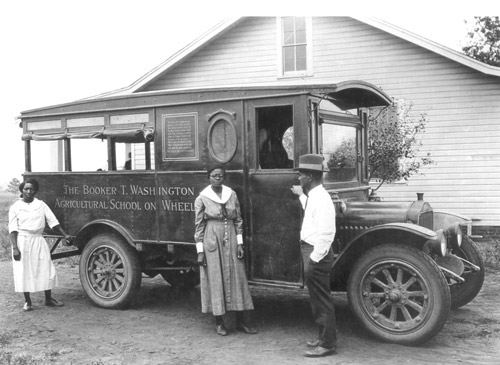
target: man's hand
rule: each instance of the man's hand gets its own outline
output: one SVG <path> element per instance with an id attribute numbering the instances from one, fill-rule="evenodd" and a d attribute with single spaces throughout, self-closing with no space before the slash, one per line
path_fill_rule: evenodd
<path id="1" fill-rule="evenodd" d="M 292 193 L 298 196 L 300 196 L 304 194 L 302 186 L 298 185 L 293 185 L 291 188 Z"/>
<path id="2" fill-rule="evenodd" d="M 201 266 L 205 267 L 207 266 L 206 259 L 204 252 L 200 252 L 199 254 L 198 252 L 197 261 L 198 265 Z"/>
<path id="3" fill-rule="evenodd" d="M 13 248 L 13 257 L 15 261 L 20 261 L 21 257 L 21 254 L 18 248 L 16 247 L 17 248 Z"/>
<path id="4" fill-rule="evenodd" d="M 67 235 L 67 237 L 66 235 L 64 239 L 65 241 L 65 246 L 69 246 L 72 245 L 73 241 L 73 238 L 71 236 Z"/>
<path id="5" fill-rule="evenodd" d="M 243 245 L 239 244 L 238 243 L 238 248 L 237 248 L 238 250 L 237 255 L 238 259 L 243 259 L 244 255 L 244 250 Z"/>

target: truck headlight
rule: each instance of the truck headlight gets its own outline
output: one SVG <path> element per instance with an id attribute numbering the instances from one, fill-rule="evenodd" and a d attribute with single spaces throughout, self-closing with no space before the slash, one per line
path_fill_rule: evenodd
<path id="1" fill-rule="evenodd" d="M 458 222 L 451 225 L 444 230 L 444 233 L 447 240 L 448 245 L 450 245 L 453 249 L 457 249 L 461 246 L 462 242 L 462 231 L 459 223 Z"/>
<path id="2" fill-rule="evenodd" d="M 423 251 L 428 254 L 432 253 L 440 256 L 443 257 L 446 255 L 447 249 L 447 240 L 444 232 L 442 229 L 437 231 L 436 232 L 437 237 L 435 239 L 431 239 L 425 242 L 424 246 L 423 247 Z"/>

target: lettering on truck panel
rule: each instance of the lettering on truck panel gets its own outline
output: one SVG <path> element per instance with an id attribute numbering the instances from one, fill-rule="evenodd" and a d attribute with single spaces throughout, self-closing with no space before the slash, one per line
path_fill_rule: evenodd
<path id="1" fill-rule="evenodd" d="M 156 196 L 168 197 L 168 199 L 162 199 L 160 209 L 167 211 L 178 212 L 189 212 L 194 211 L 194 199 L 196 195 L 194 187 L 176 186 L 161 186 L 157 188 L 153 186 L 143 186 L 135 184 L 114 186 L 80 185 L 75 185 L 63 184 L 63 195 L 68 196 L 64 198 L 56 198 L 55 207 L 62 209 L 109 210 L 144 211 L 156 211 L 158 207 L 155 201 L 131 200 L 135 197 Z M 98 200 L 98 196 L 108 198 L 105 200 Z M 126 200 L 120 199 L 120 196 L 127 196 Z"/>

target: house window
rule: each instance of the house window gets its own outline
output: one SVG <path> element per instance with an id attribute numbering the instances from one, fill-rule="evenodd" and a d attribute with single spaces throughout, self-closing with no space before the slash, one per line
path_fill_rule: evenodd
<path id="1" fill-rule="evenodd" d="M 278 18 L 279 50 L 279 77 L 309 76 L 312 76 L 312 54 L 311 17 L 282 17 Z"/>

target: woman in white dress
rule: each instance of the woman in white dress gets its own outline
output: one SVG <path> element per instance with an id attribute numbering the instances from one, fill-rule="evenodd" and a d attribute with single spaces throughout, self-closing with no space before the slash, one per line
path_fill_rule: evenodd
<path id="1" fill-rule="evenodd" d="M 228 332 L 223 321 L 223 315 L 228 311 L 236 311 L 236 330 L 249 334 L 258 333 L 255 329 L 247 325 L 243 319 L 243 311 L 254 309 L 248 285 L 243 258 L 244 254 L 242 232 L 243 234 L 243 225 L 238 198 L 232 189 L 222 184 L 225 177 L 225 168 L 218 165 L 207 170 L 210 185 L 205 188 L 195 200 L 195 238 L 200 268 L 200 281 L 202 313 L 212 313 L 215 317 L 217 335 L 227 336 Z"/>
<path id="2" fill-rule="evenodd" d="M 19 189 L 22 193 L 21 198 L 12 205 L 9 210 L 9 236 L 12 246 L 14 280 L 15 292 L 24 292 L 25 303 L 22 310 L 27 311 L 32 311 L 31 292 L 45 291 L 45 305 L 51 307 L 59 307 L 64 305 L 52 297 L 51 290 L 57 286 L 57 275 L 51 257 L 49 245 L 42 236 L 46 223 L 65 237 L 66 242 L 69 243 L 70 237 L 62 228 L 50 208 L 42 201 L 34 198 L 40 187 L 36 179 L 30 178 L 20 184 Z"/>

